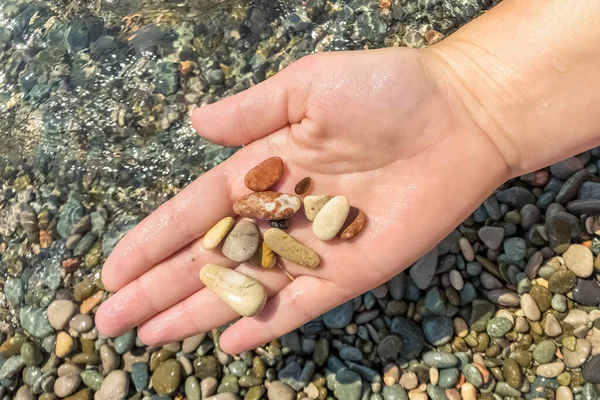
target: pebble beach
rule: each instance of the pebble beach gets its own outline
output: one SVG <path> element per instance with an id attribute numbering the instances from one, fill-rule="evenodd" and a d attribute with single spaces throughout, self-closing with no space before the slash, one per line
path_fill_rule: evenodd
<path id="1" fill-rule="evenodd" d="M 597 400 L 600 376 L 600 147 L 505 183 L 430 252 L 388 282 L 328 312 L 296 330 L 255 349 L 234 355 L 225 354 L 217 344 L 225 326 L 159 347 L 145 346 L 133 330 L 115 338 L 104 337 L 94 326 L 94 312 L 111 295 L 100 282 L 101 265 L 119 240 L 135 225 L 197 177 L 231 156 L 238 149 L 216 146 L 196 136 L 186 115 L 192 106 L 210 103 L 263 81 L 302 56 L 315 52 L 406 46 L 419 49 L 439 41 L 496 4 L 487 0 L 439 0 L 175 1 L 141 0 L 89 2 L 6 0 L 0 4 L 0 324 L 0 400 L 119 400 L 124 399 L 303 400 L 499 400 L 504 399 Z M 366 215 L 358 213 L 359 229 L 335 226 L 334 232 L 316 216 L 330 199 L 308 191 L 310 179 L 298 184 L 295 193 L 303 198 L 302 211 L 321 239 L 359 240 Z M 274 268 L 274 253 L 255 240 L 249 253 L 222 246 L 227 257 L 249 260 L 264 268 Z M 281 218 L 274 219 L 264 241 L 292 232 Z M 223 219 L 214 232 L 228 232 L 244 224 Z M 205 248 L 215 248 L 226 236 L 218 233 L 202 242 Z M 318 268 L 318 255 L 310 255 L 305 267 Z M 255 313 L 262 305 L 259 301 L 240 312 Z M 341 207 L 347 215 L 348 202 L 338 198 Z M 246 201 L 235 212 L 244 217 Z"/>

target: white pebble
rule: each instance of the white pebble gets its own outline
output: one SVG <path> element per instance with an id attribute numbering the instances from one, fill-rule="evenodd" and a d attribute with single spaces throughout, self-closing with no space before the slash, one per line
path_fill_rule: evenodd
<path id="1" fill-rule="evenodd" d="M 451 282 L 452 287 L 458 291 L 462 290 L 464 286 L 464 282 L 462 277 L 459 271 L 455 270 L 451 270 L 449 274 L 450 284 Z"/>
<path id="2" fill-rule="evenodd" d="M 561 386 L 557 389 L 556 394 L 556 400 L 573 400 L 573 394 L 571 390 L 568 386 Z"/>
<path id="3" fill-rule="evenodd" d="M 539 321 L 541 317 L 541 312 L 537 304 L 533 298 L 529 293 L 524 293 L 521 297 L 520 305 L 525 315 L 525 317 L 531 321 Z"/>
<path id="4" fill-rule="evenodd" d="M 461 237 L 459 240 L 459 246 L 463 256 L 466 261 L 469 262 L 473 261 L 475 257 L 474 251 L 472 246 L 468 239 L 465 237 Z"/>

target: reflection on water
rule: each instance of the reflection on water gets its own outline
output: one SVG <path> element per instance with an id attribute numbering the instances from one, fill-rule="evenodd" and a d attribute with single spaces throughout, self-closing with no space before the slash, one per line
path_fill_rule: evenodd
<path id="1" fill-rule="evenodd" d="M 0 8 L 0 236 L 0 332 L 21 328 L 34 337 L 43 338 L 53 331 L 43 313 L 54 298 L 74 298 L 77 302 L 102 288 L 97 273 L 102 261 L 128 229 L 200 174 L 230 156 L 236 149 L 222 148 L 200 139 L 192 130 L 187 115 L 188 107 L 212 102 L 263 81 L 303 55 L 323 51 L 399 46 L 422 47 L 440 39 L 494 4 L 491 0 L 260 0 L 249 2 L 242 0 L 137 0 L 51 1 L 2 0 Z"/>

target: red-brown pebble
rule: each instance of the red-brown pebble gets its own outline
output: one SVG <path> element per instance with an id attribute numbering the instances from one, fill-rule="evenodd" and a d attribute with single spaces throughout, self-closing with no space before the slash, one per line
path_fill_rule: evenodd
<path id="1" fill-rule="evenodd" d="M 297 195 L 301 195 L 306 193 L 310 188 L 312 181 L 311 177 L 306 177 L 299 181 L 295 187 L 295 192 Z"/>
<path id="2" fill-rule="evenodd" d="M 252 193 L 239 199 L 234 203 L 233 208 L 234 212 L 239 215 L 244 217 L 265 220 L 280 220 L 289 218 L 298 211 L 302 203 L 299 197 L 293 195 L 270 191 L 262 192 Z"/>
<path id="3" fill-rule="evenodd" d="M 278 157 L 271 157 L 250 170 L 246 175 L 244 181 L 246 186 L 251 190 L 258 192 L 266 191 L 274 185 L 278 181 L 282 174 L 283 170 L 283 161 Z"/>
<path id="4" fill-rule="evenodd" d="M 62 261 L 62 268 L 66 271 L 64 272 L 69 273 L 73 272 L 78 269 L 78 268 L 80 264 L 80 260 L 77 257 L 66 259 Z"/>
<path id="5" fill-rule="evenodd" d="M 352 238 L 362 231 L 366 223 L 367 217 L 363 211 L 359 210 L 357 215 L 355 219 L 351 222 L 349 226 L 344 229 L 340 237 L 341 240 L 347 240 Z"/>

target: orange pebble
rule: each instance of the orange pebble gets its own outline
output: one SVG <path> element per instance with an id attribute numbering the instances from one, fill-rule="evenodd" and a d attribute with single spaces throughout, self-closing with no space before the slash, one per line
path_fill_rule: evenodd
<path id="1" fill-rule="evenodd" d="M 98 291 L 98 292 L 84 300 L 81 304 L 80 308 L 80 312 L 83 314 L 87 314 L 91 312 L 93 308 L 100 304 L 102 300 L 103 291 Z"/>
<path id="2" fill-rule="evenodd" d="M 588 248 L 591 248 L 592 244 L 592 241 L 586 241 L 582 243 L 582 245 Z"/>
<path id="3" fill-rule="evenodd" d="M 489 371 L 484 367 L 477 364 L 473 364 L 480 372 L 483 378 L 484 384 L 484 385 L 488 383 L 490 379 L 491 375 Z"/>
<path id="4" fill-rule="evenodd" d="M 460 390 L 465 383 L 466 383 L 466 379 L 462 372 L 459 375 L 456 385 L 455 384 L 456 389 Z"/>

